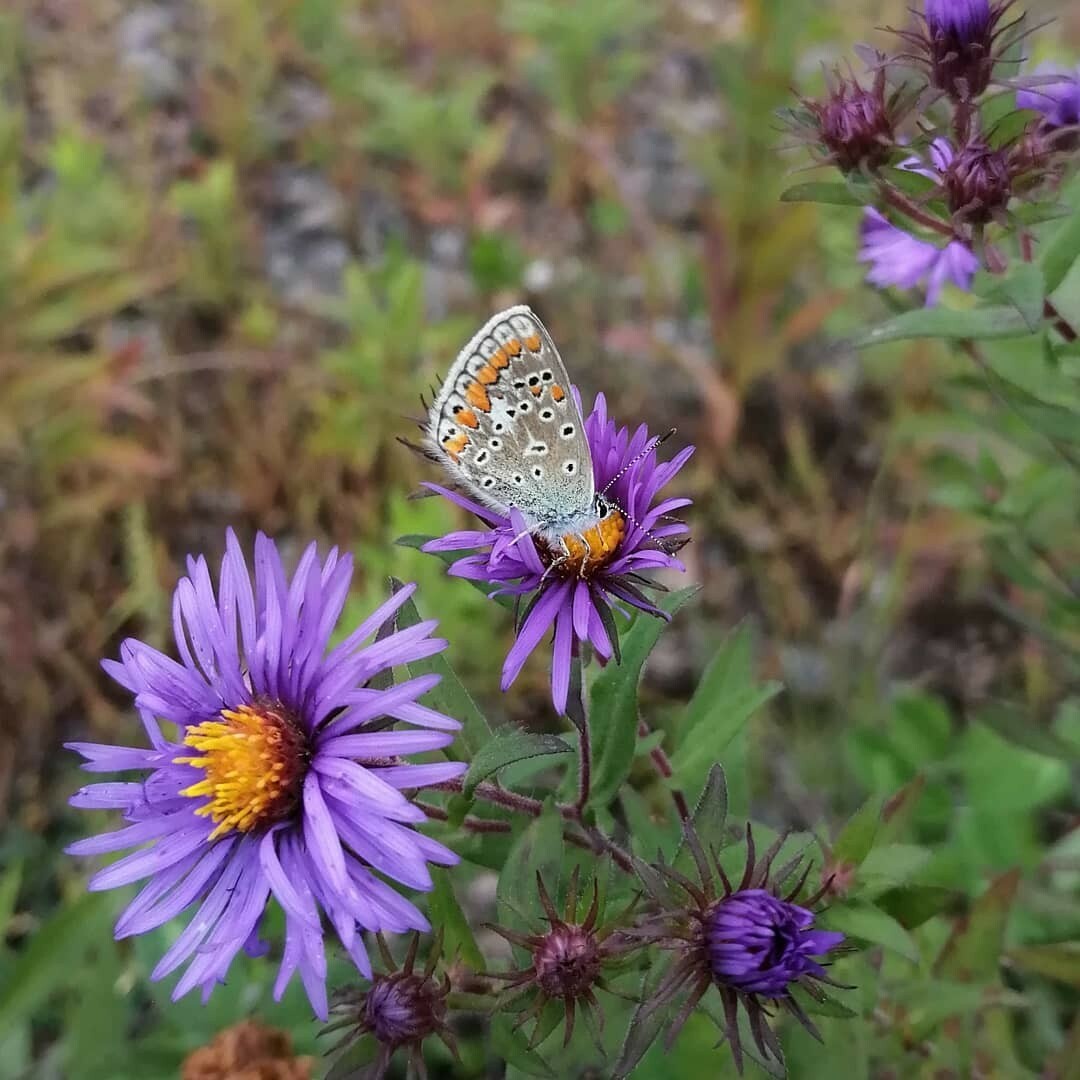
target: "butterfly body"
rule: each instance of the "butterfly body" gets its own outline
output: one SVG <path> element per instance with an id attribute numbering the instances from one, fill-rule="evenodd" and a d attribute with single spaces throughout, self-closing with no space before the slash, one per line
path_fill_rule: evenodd
<path id="1" fill-rule="evenodd" d="M 543 541 L 553 558 L 585 573 L 610 557 L 625 533 L 626 517 L 596 490 L 592 458 L 584 424 L 566 370 L 553 341 L 535 314 L 526 306 L 514 306 L 491 317 L 458 355 L 429 411 L 427 434 L 430 448 L 456 481 L 480 502 L 505 515 L 517 509 L 531 532 Z"/>

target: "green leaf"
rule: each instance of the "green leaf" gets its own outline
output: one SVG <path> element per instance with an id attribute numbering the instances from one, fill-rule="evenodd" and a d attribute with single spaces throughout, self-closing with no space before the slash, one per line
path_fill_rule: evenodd
<path id="1" fill-rule="evenodd" d="M 740 627 L 727 638 L 706 670 L 679 724 L 679 745 L 671 761 L 677 780 L 688 788 L 694 788 L 705 770 L 719 759 L 753 714 L 781 690 L 781 684 L 773 682 L 758 684 L 754 682 L 750 633 L 746 627 Z"/>
<path id="2" fill-rule="evenodd" d="M 537 890 L 536 876 L 539 871 L 549 891 L 555 893 L 561 868 L 564 844 L 562 818 L 550 800 L 540 817 L 531 822 L 515 841 L 501 870 L 496 889 L 496 897 L 502 918 L 511 918 L 527 926 L 544 918 Z"/>
<path id="3" fill-rule="evenodd" d="M 902 313 L 878 326 L 869 328 L 856 336 L 850 343 L 853 348 L 864 348 L 893 341 L 926 338 L 935 338 L 959 340 L 984 340 L 1027 336 L 1030 332 L 1027 321 L 1012 305 L 977 308 L 968 310 L 953 310 L 941 307 L 925 308 Z"/>
<path id="4" fill-rule="evenodd" d="M 14 912 L 22 879 L 22 863 L 16 863 L 6 870 L 0 880 L 0 943 L 5 935 L 7 925 Z"/>
<path id="5" fill-rule="evenodd" d="M 104 926 L 107 913 L 111 910 L 112 898 L 103 893 L 87 893 L 58 911 L 33 935 L 25 948 L 18 952 L 0 990 L 0 1031 L 11 1029 L 19 1018 L 32 1014 L 56 989 L 68 986 L 72 965 L 77 967 L 87 946 L 107 933 Z"/>
<path id="6" fill-rule="evenodd" d="M 785 190 L 780 196 L 781 202 L 811 202 L 834 205 L 851 206 L 862 206 L 866 201 L 842 182 L 801 182 Z"/>
<path id="7" fill-rule="evenodd" d="M 1026 946 L 1010 950 L 1008 954 L 1010 960 L 1019 968 L 1080 988 L 1080 942 L 1071 941 L 1050 944 Z"/>
<path id="8" fill-rule="evenodd" d="M 615 796 L 629 773 L 635 755 L 638 724 L 638 685 L 644 664 L 667 624 L 663 619 L 640 612 L 622 639 L 620 664 L 609 663 L 594 679 L 590 696 L 590 732 L 592 740 L 592 782 L 590 792 L 590 805 L 597 808 L 605 807 Z M 666 595 L 658 606 L 672 616 L 700 590 L 695 586 Z"/>
<path id="9" fill-rule="evenodd" d="M 1080 213 L 1074 208 L 1071 214 L 1045 247 L 1041 261 L 1047 294 L 1053 293 L 1063 282 L 1080 254 Z"/>
<path id="10" fill-rule="evenodd" d="M 528 1047 L 528 1038 L 522 1030 L 513 1028 L 514 1018 L 505 1013 L 499 1013 L 493 1018 L 490 1029 L 491 1047 L 498 1059 L 530 1076 L 552 1078 L 556 1075 L 540 1054 Z"/>
<path id="11" fill-rule="evenodd" d="M 999 702 L 983 707 L 975 718 L 994 731 L 1009 743 L 1046 756 L 1066 761 L 1077 761 L 1080 756 L 1080 748 L 1068 742 L 1021 710 L 1004 702 Z"/>
<path id="12" fill-rule="evenodd" d="M 1020 871 L 1014 870 L 999 876 L 975 902 L 967 916 L 958 920 L 935 965 L 935 973 L 960 982 L 996 982 L 1005 929 L 1020 880 Z"/>
<path id="13" fill-rule="evenodd" d="M 512 726 L 500 729 L 492 739 L 475 754 L 464 779 L 463 794 L 471 798 L 479 784 L 504 766 L 523 760 L 539 756 L 571 753 L 572 747 L 564 740 L 555 735 L 532 733 Z"/>
<path id="14" fill-rule="evenodd" d="M 1042 269 L 1036 263 L 1019 263 L 994 290 L 993 297 L 1006 300 L 1020 313 L 1031 332 L 1037 332 L 1043 322 L 1043 307 L 1045 299 L 1045 289 Z"/>
<path id="15" fill-rule="evenodd" d="M 470 760 L 492 739 L 492 733 L 486 718 L 456 675 L 448 661 L 440 653 L 430 657 L 410 663 L 407 668 L 412 676 L 434 673 L 440 675 L 440 683 L 426 696 L 431 707 L 461 722 L 462 728 L 459 738 L 459 744 L 464 746 Z M 397 612 L 397 625 L 402 628 L 414 625 L 421 620 L 414 603 L 411 597 Z M 396 580 L 391 583 L 395 594 L 403 585 Z"/>
<path id="16" fill-rule="evenodd" d="M 713 849 L 719 850 L 722 845 L 723 833 L 728 811 L 728 793 L 725 775 L 722 767 L 715 763 L 711 768 L 704 788 L 692 815 L 693 827 L 706 853 Z M 692 856 L 683 837 L 676 855 L 674 867 L 684 873 L 693 865 Z"/>
<path id="17" fill-rule="evenodd" d="M 456 898 L 448 870 L 432 868 L 433 888 L 428 897 L 428 907 L 431 924 L 443 932 L 445 953 L 451 961 L 459 955 L 473 970 L 479 971 L 485 968 L 485 962 L 468 922 Z"/>
<path id="18" fill-rule="evenodd" d="M 790 984 L 788 992 L 803 1008 L 805 1013 L 840 1018 L 851 1018 L 857 1016 L 856 1012 L 832 998 L 822 990 L 816 990 L 820 997 L 815 996 L 808 992 L 804 985 L 798 982 Z"/>
<path id="19" fill-rule="evenodd" d="M 830 909 L 827 921 L 828 926 L 842 931 L 848 936 L 868 943 L 882 946 L 917 964 L 920 960 L 919 948 L 906 930 L 890 915 L 873 905 L 852 905 Z"/>
<path id="20" fill-rule="evenodd" d="M 881 819 L 883 802 L 880 796 L 871 796 L 844 826 L 833 845 L 832 858 L 833 862 L 858 867 L 873 848 Z"/>
<path id="21" fill-rule="evenodd" d="M 905 885 L 885 891 L 875 899 L 875 904 L 889 915 L 906 930 L 912 930 L 922 925 L 954 903 L 958 897 L 957 891 L 939 886 L 927 885 Z"/>

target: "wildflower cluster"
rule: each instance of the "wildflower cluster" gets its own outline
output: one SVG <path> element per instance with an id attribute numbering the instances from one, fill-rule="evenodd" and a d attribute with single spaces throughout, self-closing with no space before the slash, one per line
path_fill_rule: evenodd
<path id="1" fill-rule="evenodd" d="M 863 79 L 837 71 L 829 78 L 826 96 L 820 100 L 805 99 L 786 117 L 820 162 L 838 167 L 847 179 L 848 190 L 865 202 L 859 259 L 868 265 L 867 280 L 877 287 L 921 288 L 928 306 L 937 303 L 946 284 L 969 291 L 979 269 L 1000 273 L 1008 262 L 1010 240 L 1018 236 L 1025 245 L 1025 222 L 1034 216 L 1017 213 L 1021 203 L 1034 204 L 1052 197 L 1080 141 L 1080 71 L 1045 67 L 1027 76 L 1016 70 L 1015 55 L 1026 34 L 1023 12 L 1010 0 L 926 0 L 910 27 L 891 30 L 897 46 L 893 52 L 868 54 L 870 73 Z M 1017 112 L 1004 119 L 989 105 L 1000 92 L 1014 95 Z"/>

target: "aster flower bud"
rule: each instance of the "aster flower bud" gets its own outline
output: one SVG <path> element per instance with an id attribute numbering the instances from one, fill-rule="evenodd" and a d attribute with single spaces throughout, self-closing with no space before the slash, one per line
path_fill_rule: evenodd
<path id="1" fill-rule="evenodd" d="M 378 1054 L 370 1070 L 372 1077 L 382 1077 L 388 1069 L 391 1057 L 399 1050 L 404 1050 L 417 1074 L 424 1075 L 422 1044 L 427 1037 L 436 1036 L 457 1056 L 456 1042 L 447 1024 L 447 996 L 450 990 L 450 980 L 444 975 L 437 979 L 435 974 L 441 955 L 441 938 L 436 938 L 423 971 L 415 970 L 420 935 L 413 935 L 406 957 L 399 969 L 395 963 L 383 936 L 379 933 L 377 940 L 386 973 L 375 973 L 368 989 L 346 990 L 336 997 L 332 1012 L 340 1018 L 325 1028 L 323 1034 L 347 1028 L 346 1034 L 329 1052 L 334 1052 L 370 1034 L 378 1043 Z"/>
<path id="2" fill-rule="evenodd" d="M 959 147 L 943 172 L 942 179 L 949 208 L 955 218 L 975 224 L 985 224 L 1005 210 L 1012 193 L 1012 181 L 1008 158 L 1005 153 L 977 140 Z"/>
<path id="3" fill-rule="evenodd" d="M 855 77 L 845 78 L 837 71 L 830 83 L 827 97 L 822 101 L 801 99 L 807 113 L 795 117 L 795 124 L 813 138 L 824 158 L 845 173 L 862 169 L 873 170 L 887 163 L 896 144 L 895 125 L 899 111 L 897 94 L 886 98 L 884 68 L 878 70 L 871 88 L 864 88 Z"/>
<path id="4" fill-rule="evenodd" d="M 926 0 L 924 12 L 932 85 L 946 93 L 955 100 L 968 100 L 979 96 L 987 87 L 991 79 L 995 62 L 999 23 L 1009 3 L 992 4 L 987 0 Z"/>
<path id="5" fill-rule="evenodd" d="M 810 864 L 787 892 L 780 891 L 799 868 L 798 858 L 772 874 L 772 866 L 785 838 L 779 838 L 758 861 L 750 826 L 746 830 L 747 853 L 743 875 L 737 885 L 733 885 L 713 852 L 711 863 L 693 824 L 684 826 L 684 843 L 698 871 L 696 882 L 667 864 L 636 864 L 641 879 L 655 912 L 635 929 L 640 939 L 673 951 L 674 959 L 651 994 L 638 1009 L 635 1024 L 656 1026 L 656 1010 L 680 1005 L 666 1029 L 666 1046 L 670 1048 L 684 1024 L 710 990 L 715 987 L 723 1004 L 724 1028 L 738 1071 L 742 1071 L 743 1053 L 738 1023 L 738 1009 L 745 1010 L 757 1049 L 764 1058 L 781 1058 L 778 1041 L 766 1022 L 770 1003 L 784 1008 L 817 1038 L 818 1031 L 791 991 L 796 985 L 818 1001 L 826 1000 L 819 983 L 840 986 L 827 976 L 824 958 L 845 939 L 839 932 L 815 929 L 813 906 L 826 889 L 796 903 L 810 873 Z M 615 1076 L 627 1077 L 646 1046 L 638 1044 L 635 1057 L 624 1052 Z"/>
<path id="6" fill-rule="evenodd" d="M 969 102 L 984 92 L 992 79 L 995 66 L 1013 40 L 1002 40 L 1007 30 L 1016 26 L 1015 22 L 1003 25 L 1003 17 L 1012 4 L 1012 0 L 925 0 L 924 11 L 916 14 L 921 24 L 914 29 L 895 31 L 912 51 L 901 58 L 915 63 L 925 70 L 932 86 L 957 102 Z"/>
<path id="7" fill-rule="evenodd" d="M 563 1003 L 565 1022 L 564 1045 L 568 1045 L 574 1030 L 576 1012 L 582 1012 L 591 1029 L 603 1027 L 603 1014 L 594 990 L 609 990 L 603 972 L 638 943 L 616 930 L 629 915 L 629 910 L 607 924 L 598 927 L 600 908 L 599 892 L 594 879 L 592 901 L 584 919 L 576 923 L 579 889 L 579 868 L 575 867 L 569 883 L 564 911 L 560 916 L 539 873 L 537 877 L 538 895 L 550 928 L 545 931 L 526 934 L 496 926 L 490 927 L 498 934 L 531 954 L 531 963 L 527 968 L 505 973 L 489 973 L 489 977 L 503 980 L 509 985 L 500 1005 L 508 1005 L 534 992 L 535 998 L 513 1026 L 519 1027 L 536 1017 L 532 1038 L 534 1043 L 541 1035 L 540 1016 L 548 1001 L 557 1000 Z"/>

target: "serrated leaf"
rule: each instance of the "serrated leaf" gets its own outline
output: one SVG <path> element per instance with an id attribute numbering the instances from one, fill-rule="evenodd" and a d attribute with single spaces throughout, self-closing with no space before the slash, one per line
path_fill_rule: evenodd
<path id="1" fill-rule="evenodd" d="M 952 932 L 935 964 L 935 973 L 962 982 L 992 982 L 996 978 L 1005 929 L 1020 880 L 1020 871 L 1014 870 L 999 876 L 973 904 L 969 913 L 957 921 Z"/>
<path id="2" fill-rule="evenodd" d="M 485 962 L 468 922 L 458 902 L 447 870 L 432 868 L 433 889 L 428 896 L 428 909 L 432 925 L 443 933 L 443 946 L 446 955 L 451 961 L 459 955 L 475 972 L 485 969 Z"/>
<path id="3" fill-rule="evenodd" d="M 505 766 L 526 759 L 547 755 L 557 755 L 570 753 L 572 748 L 565 740 L 552 734 L 531 733 L 515 727 L 506 727 L 499 730 L 492 739 L 475 754 L 464 779 L 463 794 L 471 799 L 479 784 Z"/>
<path id="4" fill-rule="evenodd" d="M 869 905 L 849 905 L 830 909 L 828 917 L 828 928 L 841 930 L 850 937 L 875 945 L 880 945 L 917 964 L 920 960 L 919 948 L 906 930 L 893 917 L 877 907 Z"/>
<path id="5" fill-rule="evenodd" d="M 800 183 L 785 190 L 780 197 L 781 201 L 790 203 L 809 202 L 834 205 L 862 207 L 866 200 L 853 191 L 845 183 L 818 181 Z"/>
<path id="6" fill-rule="evenodd" d="M 1028 325 L 1020 312 L 1010 305 L 978 308 L 967 310 L 952 310 L 940 307 L 918 309 L 900 314 L 878 326 L 868 328 L 851 340 L 851 347 L 859 349 L 894 341 L 925 338 L 934 338 L 958 340 L 985 340 L 1027 336 L 1030 332 Z"/>
<path id="7" fill-rule="evenodd" d="M 410 674 L 414 676 L 431 673 L 440 674 L 440 682 L 427 694 L 427 699 L 433 708 L 461 722 L 462 726 L 457 742 L 464 747 L 470 760 L 492 739 L 492 733 L 486 718 L 442 654 L 436 655 L 407 664 Z M 422 621 L 411 597 L 397 612 L 398 627 L 405 628 Z M 393 581 L 392 586 L 394 592 L 401 588 L 401 582 Z"/>
<path id="8" fill-rule="evenodd" d="M 714 764 L 710 770 L 703 790 L 692 814 L 693 827 L 707 855 L 713 847 L 718 850 L 722 845 L 723 834 L 728 812 L 728 794 L 724 769 L 718 764 Z M 674 862 L 676 868 L 684 873 L 693 862 L 684 837 L 681 841 Z"/>
<path id="9" fill-rule="evenodd" d="M 629 772 L 635 755 L 638 725 L 638 685 L 644 664 L 666 626 L 665 620 L 640 612 L 621 640 L 621 663 L 607 665 L 594 679 L 590 695 L 590 730 L 592 741 L 592 782 L 590 792 L 590 806 L 603 808 L 614 798 Z M 695 586 L 669 594 L 657 605 L 671 616 L 700 590 Z"/>

